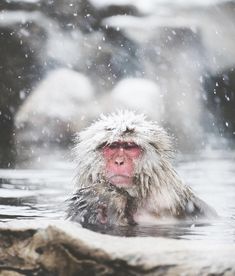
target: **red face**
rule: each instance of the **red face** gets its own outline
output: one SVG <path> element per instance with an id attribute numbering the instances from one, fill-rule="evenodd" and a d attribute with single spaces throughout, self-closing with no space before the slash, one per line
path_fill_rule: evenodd
<path id="1" fill-rule="evenodd" d="M 102 148 L 102 152 L 105 160 L 105 175 L 108 180 L 114 185 L 121 187 L 130 186 L 133 184 L 134 168 L 134 161 L 140 157 L 142 153 L 142 149 L 139 146 L 132 142 L 115 142 Z"/>

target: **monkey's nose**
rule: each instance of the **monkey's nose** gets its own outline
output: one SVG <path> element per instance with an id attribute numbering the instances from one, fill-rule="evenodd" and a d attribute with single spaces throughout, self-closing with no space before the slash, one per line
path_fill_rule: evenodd
<path id="1" fill-rule="evenodd" d="M 115 160 L 115 164 L 118 165 L 123 165 L 124 163 L 124 158 L 122 157 L 116 157 Z"/>

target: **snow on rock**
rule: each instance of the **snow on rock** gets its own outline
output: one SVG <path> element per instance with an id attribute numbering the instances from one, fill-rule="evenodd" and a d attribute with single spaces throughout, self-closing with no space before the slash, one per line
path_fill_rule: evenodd
<path id="1" fill-rule="evenodd" d="M 111 105 L 112 105 L 118 108 L 125 108 L 145 113 L 153 119 L 157 120 L 161 120 L 163 114 L 164 108 L 161 95 L 159 86 L 151 80 L 138 78 L 127 78 L 120 81 L 114 88 L 111 92 Z"/>
<path id="2" fill-rule="evenodd" d="M 49 73 L 45 78 L 23 103 L 15 117 L 16 133 L 16 143 L 18 154 L 21 159 L 24 155 L 27 158 L 40 154 L 34 149 L 32 153 L 32 146 L 39 146 L 42 150 L 43 148 L 47 149 L 51 145 L 67 145 L 73 138 L 73 134 L 81 128 L 85 126 L 87 122 L 92 120 L 96 113 L 96 106 L 94 103 L 94 90 L 88 78 L 84 75 L 68 69 L 59 69 Z M 91 104 L 92 108 L 88 108 Z"/>
<path id="3" fill-rule="evenodd" d="M 83 108 L 82 104 L 86 103 L 93 99 L 94 93 L 93 88 L 88 78 L 81 74 L 71 70 L 67 69 L 59 69 L 49 73 L 48 75 L 31 94 L 26 101 L 22 106 L 16 117 L 16 121 L 17 125 L 20 124 L 35 115 L 39 116 L 54 117 L 64 120 L 69 120 L 72 116 L 83 115 L 79 114 Z"/>
<path id="4" fill-rule="evenodd" d="M 1 275 L 27 275 L 51 275 L 160 275 L 164 275 L 168 276 L 175 275 L 234 275 L 235 271 L 235 265 L 234 261 L 235 247 L 233 243 L 227 244 L 222 244 L 215 242 L 196 241 L 161 238 L 145 237 L 123 237 L 111 236 L 97 233 L 82 228 L 77 224 L 62 220 L 52 221 L 44 221 L 40 220 L 30 221 L 18 221 L 7 223 L 0 223 L 1 246 L 0 257 L 3 264 L 0 269 Z"/>

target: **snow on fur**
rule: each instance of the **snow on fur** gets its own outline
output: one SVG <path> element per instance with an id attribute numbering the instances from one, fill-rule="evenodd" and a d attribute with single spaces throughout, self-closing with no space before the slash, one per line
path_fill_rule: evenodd
<path id="1" fill-rule="evenodd" d="M 131 111 L 121 110 L 108 115 L 101 115 L 99 119 L 77 135 L 74 151 L 76 156 L 75 160 L 77 165 L 76 187 L 79 188 L 90 186 L 104 178 L 104 161 L 100 148 L 106 144 L 110 144 L 116 141 L 125 141 L 134 142 L 142 148 L 143 154 L 141 158 L 136 164 L 134 182 L 135 180 L 135 188 L 141 196 L 140 205 L 158 214 L 164 212 L 173 216 L 177 216 L 185 210 L 189 202 L 194 202 L 199 199 L 195 197 L 191 190 L 188 186 L 184 185 L 170 163 L 169 156 L 172 150 L 171 140 L 167 134 L 157 123 L 147 120 L 144 114 L 137 114 Z"/>

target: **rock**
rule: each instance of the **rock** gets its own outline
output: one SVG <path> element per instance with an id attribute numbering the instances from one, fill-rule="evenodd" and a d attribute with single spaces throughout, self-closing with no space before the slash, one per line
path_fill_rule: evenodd
<path id="1" fill-rule="evenodd" d="M 17 148 L 19 157 L 18 162 L 27 158 L 33 158 L 34 154 L 30 151 L 34 148 L 40 147 L 45 150 L 49 147 L 52 149 L 57 146 L 63 147 L 64 144 L 66 148 L 73 138 L 73 134 L 81 128 L 85 126 L 96 114 L 94 101 L 94 90 L 88 78 L 81 74 L 69 69 L 59 69 L 49 73 L 47 77 L 43 80 L 27 99 L 21 107 L 17 114 L 15 119 Z"/>
<path id="2" fill-rule="evenodd" d="M 203 80 L 204 76 L 218 76 L 229 68 L 234 68 L 235 60 L 234 43 L 233 39 L 235 27 L 234 15 L 235 6 L 232 1 L 226 1 L 218 4 L 210 2 L 203 6 L 197 2 L 192 2 L 190 7 L 183 4 L 172 5 L 164 4 L 159 8 L 159 3 L 151 2 L 144 7 L 137 1 L 134 5 L 138 10 L 143 12 L 145 9 L 146 16 L 139 17 L 131 16 L 114 16 L 103 19 L 103 24 L 113 28 L 118 28 L 126 37 L 137 45 L 136 50 L 136 56 L 145 77 L 156 81 L 164 94 L 163 98 L 166 112 L 166 123 L 179 140 L 179 144 L 190 149 L 190 144 L 184 141 L 193 141 L 193 148 L 197 145 L 202 146 L 207 140 L 205 133 L 211 131 L 217 133 L 216 122 L 218 122 L 221 135 L 225 132 L 231 133 L 233 129 L 233 122 L 229 120 L 229 126 L 221 126 L 221 121 L 226 124 L 226 118 L 231 118 L 233 113 L 229 104 L 223 105 L 221 112 L 214 112 L 214 118 L 212 118 L 211 113 L 207 111 L 208 104 L 202 99 L 213 98 L 212 89 L 204 91 Z M 218 103 L 209 102 L 210 110 L 217 110 Z M 128 0 L 124 2 L 127 4 L 133 2 Z M 232 86 L 227 85 L 227 89 L 232 89 Z M 230 80 L 227 82 L 232 83 L 232 79 L 229 75 Z"/>
<path id="3" fill-rule="evenodd" d="M 213 119 L 211 125 L 217 125 L 218 129 L 218 133 L 222 136 L 226 136 L 230 138 L 234 138 L 235 132 L 235 120 L 234 122 L 235 114 L 235 108 L 234 110 L 235 102 L 235 71 L 234 67 L 223 71 L 215 75 L 208 75 L 204 80 L 205 89 L 208 93 L 206 99 L 205 104 L 210 111 L 213 115 Z"/>
<path id="4" fill-rule="evenodd" d="M 56 275 L 60 276 L 67 275 L 163 275 L 234 275 L 235 271 L 234 257 L 235 251 L 235 246 L 233 243 L 227 244 L 215 244 L 214 242 L 178 240 L 162 238 L 142 237 L 132 237 L 132 238 L 112 236 L 96 233 L 86 229 L 81 228 L 78 224 L 74 224 L 68 221 L 36 221 L 14 221 L 7 223 L 0 223 L 1 248 L 0 255 L 1 262 L 0 269 L 1 275 Z"/>
<path id="5" fill-rule="evenodd" d="M 54 20 L 59 24 L 61 28 L 65 30 L 69 30 L 78 29 L 85 33 L 89 33 L 97 29 L 98 29 L 100 21 L 100 15 L 91 3 L 87 0 L 70 0 L 69 4 L 66 0 L 49 1 L 45 0 L 41 0 L 41 6 L 40 10 L 46 15 L 50 18 Z"/>
<path id="6" fill-rule="evenodd" d="M 163 120 L 164 112 L 164 105 L 163 105 L 161 92 L 159 86 L 151 80 L 140 78 L 126 78 L 117 83 L 117 84 L 114 88 L 110 93 L 110 111 L 114 110 L 118 108 L 126 108 L 132 110 L 136 110 L 143 113 L 147 115 L 152 119 L 160 121 Z"/>
<path id="7" fill-rule="evenodd" d="M 164 124 L 177 138 L 180 149 L 186 151 L 198 146 L 201 147 L 201 143 L 205 138 L 205 131 L 207 122 L 205 114 L 207 111 L 203 109 L 203 87 L 200 78 L 205 69 L 205 65 L 201 58 L 203 51 L 203 47 L 202 38 L 199 32 L 191 30 L 189 27 L 159 26 L 152 26 L 148 33 L 145 30 L 145 26 L 151 23 L 145 18 L 130 18 L 121 23 L 121 17 L 115 19 L 111 18 L 104 21 L 104 24 L 111 24 L 112 28 L 120 25 L 120 30 L 126 34 L 127 38 L 132 39 L 138 47 L 136 51 L 137 61 L 141 64 L 142 72 L 139 77 L 153 81 L 159 87 L 161 98 L 162 114 L 161 118 Z M 140 39 L 139 32 L 143 33 L 144 39 Z M 152 103 L 146 109 L 148 109 L 152 110 Z M 204 117 L 204 126 L 201 122 Z M 146 92 L 143 88 L 143 96 Z M 131 90 L 131 88 L 125 90 Z"/>
<path id="8" fill-rule="evenodd" d="M 4 149 L 0 162 L 7 166 L 9 162 L 5 158 L 12 148 L 14 141 L 14 130 L 13 121 L 18 108 L 31 92 L 35 91 L 34 87 L 40 84 L 42 75 L 46 76 L 49 71 L 60 68 L 67 68 L 88 76 L 95 87 L 96 101 L 101 102 L 99 109 L 95 104 L 95 110 L 107 111 L 103 104 L 103 97 L 113 90 L 119 82 L 128 78 L 147 79 L 155 83 L 160 89 L 162 97 L 163 115 L 164 125 L 173 132 L 178 139 L 181 149 L 201 148 L 207 138 L 206 131 L 215 129 L 211 124 L 211 120 L 203 101 L 209 91 L 204 92 L 203 78 L 206 74 L 212 76 L 219 74 L 228 68 L 233 68 L 235 63 L 234 42 L 235 27 L 234 14 L 235 4 L 231 1 L 226 1 L 222 3 L 204 5 L 194 2 L 189 5 L 182 4 L 172 5 L 150 1 L 144 3 L 129 1 L 80 1 L 71 0 L 68 5 L 66 0 L 50 1 L 11 1 L 3 0 L 0 6 L 0 27 L 2 43 L 0 43 L 2 69 L 0 66 L 1 93 L 0 100 L 1 120 L 0 127 L 6 130 L 0 138 L 0 142 Z M 224 121 L 227 117 L 232 118 L 231 108 L 225 105 L 225 112 L 221 112 Z M 153 106 L 149 106 L 150 114 Z"/>
<path id="9" fill-rule="evenodd" d="M 0 143 L 1 147 L 0 156 L 0 165 L 7 168 L 9 162 L 11 162 L 14 158 L 14 115 L 18 109 L 19 106 L 27 96 L 30 90 L 37 78 L 40 78 L 41 73 L 40 70 L 40 65 L 36 66 L 38 64 L 37 59 L 32 53 L 30 49 L 31 43 L 25 36 L 26 28 L 25 24 L 21 24 L 21 32 L 19 26 L 14 25 L 5 25 L 0 23 L 0 85 L 0 129 L 4 130 L 0 137 Z M 32 22 L 28 27 L 27 36 L 30 37 L 33 28 L 35 33 L 39 31 Z"/>

